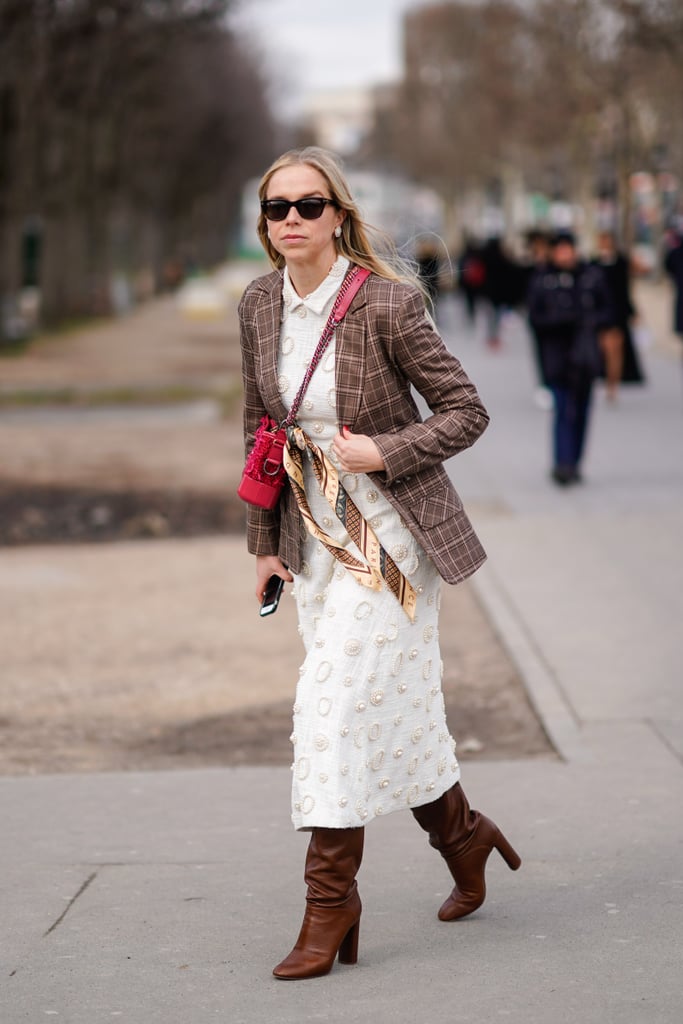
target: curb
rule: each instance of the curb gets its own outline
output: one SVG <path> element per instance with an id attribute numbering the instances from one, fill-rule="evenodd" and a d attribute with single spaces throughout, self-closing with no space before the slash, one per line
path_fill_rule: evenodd
<path id="1" fill-rule="evenodd" d="M 582 735 L 581 725 L 560 685 L 558 680 L 528 628 L 511 596 L 488 564 L 471 579 L 476 593 L 500 640 L 520 674 L 532 706 L 553 746 L 562 760 L 568 763 L 587 763 L 593 759 Z"/>

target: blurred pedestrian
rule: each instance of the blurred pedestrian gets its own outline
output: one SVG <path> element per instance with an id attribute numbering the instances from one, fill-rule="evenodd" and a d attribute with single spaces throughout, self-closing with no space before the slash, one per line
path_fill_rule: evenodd
<path id="1" fill-rule="evenodd" d="M 485 284 L 486 270 L 480 245 L 472 238 L 466 235 L 463 248 L 458 261 L 458 286 L 464 298 L 467 317 L 471 325 L 475 324 L 478 299 L 482 296 Z"/>
<path id="2" fill-rule="evenodd" d="M 637 314 L 631 295 L 631 273 L 629 258 L 618 250 L 614 233 L 610 231 L 603 231 L 598 235 L 595 261 L 603 271 L 609 292 L 614 320 L 601 331 L 600 342 L 604 360 L 604 374 L 606 382 L 606 396 L 611 403 L 616 400 L 620 383 L 643 383 L 644 377 L 634 343 L 631 325 Z"/>
<path id="3" fill-rule="evenodd" d="M 432 311 L 435 315 L 440 288 L 440 261 L 435 246 L 428 240 L 422 240 L 418 246 L 416 258 L 418 270 L 418 276 L 431 302 Z"/>
<path id="4" fill-rule="evenodd" d="M 673 233 L 670 237 L 670 246 L 665 258 L 665 267 L 673 283 L 675 291 L 674 304 L 673 329 L 675 333 L 679 334 L 683 341 L 683 229 L 679 232 Z"/>
<path id="5" fill-rule="evenodd" d="M 509 258 L 504 250 L 501 239 L 493 236 L 485 243 L 482 253 L 484 269 L 484 279 L 482 293 L 488 301 L 488 320 L 487 345 L 494 350 L 501 347 L 500 329 L 503 313 L 515 303 L 519 292 L 519 274 L 517 266 Z"/>
<path id="6" fill-rule="evenodd" d="M 293 950 L 273 971 L 277 978 L 302 979 L 328 973 L 338 952 L 342 963 L 356 963 L 361 904 L 355 879 L 361 863 L 366 824 L 393 811 L 408 808 L 446 862 L 456 886 L 439 911 L 441 921 L 465 917 L 484 902 L 484 864 L 495 847 L 514 870 L 521 862 L 495 825 L 470 807 L 459 781 L 460 771 L 446 720 L 440 677 L 438 614 L 441 577 L 453 583 L 472 574 L 486 557 L 441 463 L 471 445 L 486 427 L 488 417 L 475 388 L 434 329 L 419 287 L 374 247 L 339 165 L 329 152 L 313 147 L 286 153 L 271 166 L 260 182 L 261 214 L 257 229 L 274 271 L 248 285 L 239 307 L 245 398 L 245 433 L 248 449 L 264 416 L 283 422 L 309 365 L 314 368 L 284 454 L 289 480 L 274 511 L 248 506 L 248 548 L 256 557 L 256 595 L 260 602 L 270 576 L 293 580 L 300 628 L 306 653 L 297 686 L 293 730 L 292 821 L 296 829 L 310 833 L 304 876 L 308 886 L 304 922 Z M 311 359 L 338 295 L 347 292 L 358 266 L 370 271 L 319 362 Z M 434 412 L 423 422 L 411 394 L 412 384 Z M 262 653 L 264 671 L 274 670 L 267 651 Z"/>
<path id="7" fill-rule="evenodd" d="M 537 269 L 542 269 L 549 261 L 551 249 L 550 244 L 550 237 L 548 232 L 538 228 L 534 228 L 527 232 L 525 240 L 526 246 L 526 264 L 532 272 Z"/>
<path id="8" fill-rule="evenodd" d="M 600 372 L 599 332 L 614 319 L 604 273 L 597 265 L 583 262 L 579 258 L 574 237 L 570 232 L 560 232 L 552 239 L 550 263 L 533 277 L 529 295 L 529 319 L 539 339 L 544 378 L 552 392 L 554 405 L 552 478 L 561 486 L 581 480 L 580 469 L 586 439 L 593 382 Z"/>
<path id="9" fill-rule="evenodd" d="M 524 303 L 528 311 L 528 301 L 532 282 L 536 274 L 544 272 L 550 259 L 550 238 L 547 233 L 539 229 L 531 229 L 525 237 L 526 249 L 525 256 L 522 264 L 523 284 L 523 295 Z M 539 408 L 548 411 L 552 406 L 552 398 L 545 379 L 538 333 L 529 320 L 529 331 L 532 344 L 533 361 L 538 383 L 534 399 Z"/>

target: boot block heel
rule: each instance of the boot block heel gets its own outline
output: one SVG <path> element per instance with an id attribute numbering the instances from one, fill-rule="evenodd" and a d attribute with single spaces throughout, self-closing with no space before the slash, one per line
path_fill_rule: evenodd
<path id="1" fill-rule="evenodd" d="M 357 963 L 359 938 L 359 929 L 360 923 L 356 922 L 349 930 L 339 946 L 338 957 L 339 963 L 343 964 L 354 965 Z"/>
<path id="2" fill-rule="evenodd" d="M 496 849 L 503 858 L 511 870 L 517 870 L 521 865 L 521 859 L 517 853 L 501 832 L 498 830 L 494 841 L 494 845 Z"/>

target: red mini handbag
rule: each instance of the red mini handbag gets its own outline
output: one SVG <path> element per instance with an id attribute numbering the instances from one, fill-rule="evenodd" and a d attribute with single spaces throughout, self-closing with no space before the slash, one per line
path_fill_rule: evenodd
<path id="1" fill-rule="evenodd" d="M 286 442 L 286 431 L 268 416 L 264 416 L 256 432 L 254 445 L 246 461 L 242 477 L 237 493 L 244 501 L 265 509 L 272 509 L 276 507 L 285 481 L 286 471 L 283 465 L 283 449 Z"/>

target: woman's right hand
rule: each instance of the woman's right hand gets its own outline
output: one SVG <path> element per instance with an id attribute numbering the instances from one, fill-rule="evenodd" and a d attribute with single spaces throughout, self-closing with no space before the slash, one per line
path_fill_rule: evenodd
<path id="1" fill-rule="evenodd" d="M 277 575 L 287 582 L 293 582 L 293 575 L 287 570 L 277 555 L 262 555 L 256 557 L 256 596 L 259 603 L 263 602 L 262 601 L 267 582 L 272 575 Z"/>

